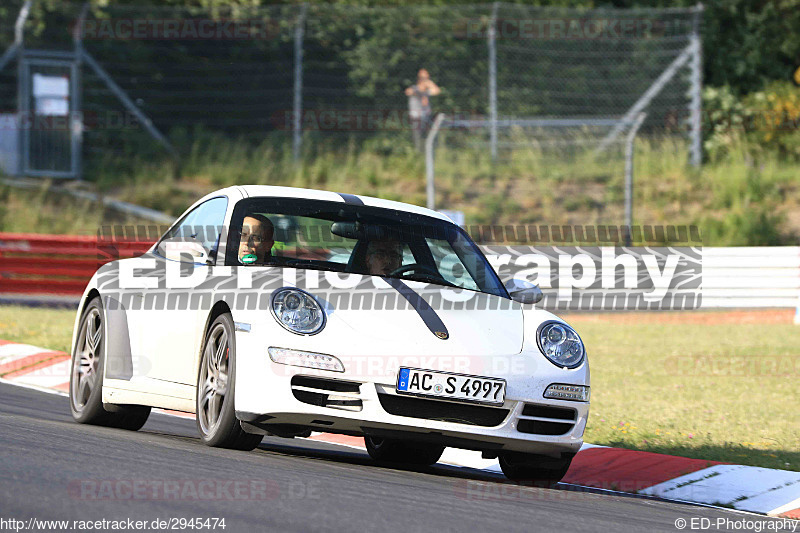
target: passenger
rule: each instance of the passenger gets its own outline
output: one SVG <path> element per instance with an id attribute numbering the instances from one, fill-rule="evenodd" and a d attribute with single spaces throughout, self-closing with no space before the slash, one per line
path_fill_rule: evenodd
<path id="1" fill-rule="evenodd" d="M 386 276 L 401 266 L 403 257 L 403 247 L 401 243 L 396 240 L 386 240 L 384 241 L 371 241 L 368 243 L 365 261 L 369 275 Z"/>

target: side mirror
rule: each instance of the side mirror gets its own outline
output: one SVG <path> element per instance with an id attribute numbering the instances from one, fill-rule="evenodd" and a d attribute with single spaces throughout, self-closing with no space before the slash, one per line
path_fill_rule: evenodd
<path id="1" fill-rule="evenodd" d="M 201 243 L 195 240 L 173 239 L 168 239 L 159 244 L 159 252 L 168 259 L 177 261 L 186 262 L 190 257 L 193 263 L 207 264 L 210 260 L 209 255 Z"/>
<path id="2" fill-rule="evenodd" d="M 510 295 L 513 300 L 523 304 L 534 304 L 540 302 L 543 298 L 543 294 L 540 288 L 535 284 L 525 280 L 516 279 L 512 279 L 505 283 L 505 286 Z"/>

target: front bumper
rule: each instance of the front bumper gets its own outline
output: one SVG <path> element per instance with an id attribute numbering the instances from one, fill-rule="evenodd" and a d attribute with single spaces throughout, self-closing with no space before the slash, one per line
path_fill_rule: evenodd
<path id="1" fill-rule="evenodd" d="M 403 438 L 411 440 L 432 442 L 465 449 L 498 451 L 503 450 L 558 456 L 563 453 L 576 453 L 581 447 L 589 409 L 589 403 L 546 399 L 542 397 L 515 398 L 508 395 L 502 407 L 489 407 L 460 402 L 397 395 L 394 384 L 346 380 L 346 376 L 332 376 L 330 372 L 305 372 L 298 367 L 295 373 L 280 380 L 274 379 L 267 394 L 263 387 L 255 387 L 248 377 L 237 371 L 236 412 L 246 429 L 275 430 L 278 435 L 288 427 L 301 427 L 323 432 Z"/>

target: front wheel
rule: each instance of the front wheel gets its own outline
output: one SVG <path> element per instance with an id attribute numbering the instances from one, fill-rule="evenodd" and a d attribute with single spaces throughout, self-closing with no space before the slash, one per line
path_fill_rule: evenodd
<path id="1" fill-rule="evenodd" d="M 198 373 L 196 404 L 196 420 L 201 439 L 207 446 L 249 451 L 255 449 L 264 436 L 245 433 L 235 415 L 234 401 L 235 383 L 235 344 L 233 320 L 230 314 L 224 314 L 217 317 L 212 323 L 206 336 Z"/>
<path id="2" fill-rule="evenodd" d="M 542 486 L 550 487 L 558 483 L 566 474 L 570 466 L 574 454 L 565 454 L 559 459 L 546 456 L 516 452 L 507 452 L 499 456 L 499 462 L 502 472 L 510 479 L 516 481 L 529 481 Z"/>
<path id="3" fill-rule="evenodd" d="M 375 460 L 380 462 L 410 464 L 426 466 L 434 464 L 438 461 L 444 450 L 444 446 L 425 443 L 421 443 L 389 438 L 366 436 L 365 442 L 368 453 Z"/>
<path id="4" fill-rule="evenodd" d="M 72 416 L 79 423 L 113 427 L 135 431 L 141 428 L 149 417 L 150 407 L 129 405 L 116 405 L 105 408 L 102 402 L 102 393 L 104 365 L 105 331 L 104 314 L 100 297 L 95 297 L 87 305 L 81 318 L 79 331 L 73 351 L 71 361 L 69 396 Z"/>

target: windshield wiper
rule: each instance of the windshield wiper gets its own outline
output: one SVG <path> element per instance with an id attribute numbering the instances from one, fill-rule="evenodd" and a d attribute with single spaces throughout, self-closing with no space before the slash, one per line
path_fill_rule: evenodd
<path id="1" fill-rule="evenodd" d="M 448 281 L 443 278 L 431 276 L 427 276 L 418 274 L 404 277 L 397 277 L 396 279 L 416 281 L 423 282 L 431 283 L 439 285 L 452 287 L 457 288 L 463 288 Z"/>

